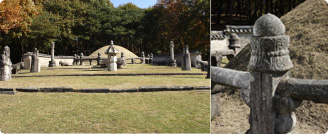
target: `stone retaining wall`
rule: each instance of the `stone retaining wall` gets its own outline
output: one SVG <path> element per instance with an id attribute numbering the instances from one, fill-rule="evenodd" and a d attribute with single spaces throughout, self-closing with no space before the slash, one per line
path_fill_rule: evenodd
<path id="1" fill-rule="evenodd" d="M 17 90 L 17 92 L 70 92 L 89 93 L 119 93 L 138 92 L 149 92 L 168 91 L 183 91 L 202 90 L 210 90 L 210 86 L 145 86 L 137 88 L 119 89 L 99 88 L 88 88 L 78 89 L 74 89 L 70 87 L 44 87 L 40 88 L 34 87 L 29 87 L 9 88 L 0 88 L 0 93 L 7 94 L 15 94 Z"/>

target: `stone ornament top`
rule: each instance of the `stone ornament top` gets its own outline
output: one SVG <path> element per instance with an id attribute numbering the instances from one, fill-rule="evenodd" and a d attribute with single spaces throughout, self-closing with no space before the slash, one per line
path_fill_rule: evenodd
<path id="1" fill-rule="evenodd" d="M 272 14 L 269 13 L 262 16 L 258 19 L 256 21 L 254 27 L 253 34 L 256 36 L 275 36 L 284 35 L 285 33 L 285 27 L 282 21 L 276 16 Z"/>
<path id="2" fill-rule="evenodd" d="M 119 52 L 114 46 L 114 44 L 112 40 L 111 39 L 111 43 L 109 47 L 105 52 L 105 54 L 118 54 Z"/>
<path id="3" fill-rule="evenodd" d="M 285 27 L 281 20 L 276 16 L 272 14 L 268 13 L 268 14 L 262 16 L 255 22 L 254 29 L 254 35 L 251 40 L 251 45 L 250 43 L 252 49 L 251 56 L 248 67 L 251 71 L 264 72 L 270 72 L 268 73 L 277 72 L 283 72 L 287 71 L 292 68 L 293 68 L 293 64 L 290 58 L 289 54 L 288 45 L 289 47 L 290 36 L 284 35 L 285 31 Z"/>

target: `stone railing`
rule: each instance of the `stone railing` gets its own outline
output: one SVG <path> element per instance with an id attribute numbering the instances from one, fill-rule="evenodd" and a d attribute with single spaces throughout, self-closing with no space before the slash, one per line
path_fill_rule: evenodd
<path id="1" fill-rule="evenodd" d="M 296 133 L 294 130 L 296 123 L 296 118 L 293 111 L 300 106 L 302 100 L 309 100 L 318 103 L 324 103 L 328 104 L 328 80 L 293 79 L 289 77 L 289 70 L 293 68 L 293 65 L 289 55 L 288 44 L 289 46 L 289 36 L 285 35 L 285 27 L 280 19 L 274 15 L 270 14 L 266 14 L 258 19 L 255 23 L 254 28 L 254 36 L 251 41 L 252 52 L 248 67 L 250 72 L 239 71 L 217 67 L 211 67 L 211 79 L 212 83 L 229 86 L 241 88 L 241 96 L 245 103 L 250 107 L 251 111 L 249 117 L 250 128 L 247 132 L 247 134 L 283 134 Z"/>

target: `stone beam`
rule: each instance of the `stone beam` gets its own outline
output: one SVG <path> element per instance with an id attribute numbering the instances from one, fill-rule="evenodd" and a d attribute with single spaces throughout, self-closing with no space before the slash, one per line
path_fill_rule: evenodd
<path id="1" fill-rule="evenodd" d="M 245 89 L 249 88 L 250 84 L 254 79 L 250 72 L 238 71 L 230 69 L 218 67 L 211 67 L 211 81 L 217 84 L 240 88 L 245 88 Z"/>
<path id="2" fill-rule="evenodd" d="M 310 100 L 317 103 L 328 103 L 328 80 L 324 80 L 304 79 L 298 79 L 290 78 L 282 81 L 280 83 L 278 87 L 278 90 L 289 90 L 288 92 L 290 93 L 291 97 L 296 99 L 303 100 Z"/>

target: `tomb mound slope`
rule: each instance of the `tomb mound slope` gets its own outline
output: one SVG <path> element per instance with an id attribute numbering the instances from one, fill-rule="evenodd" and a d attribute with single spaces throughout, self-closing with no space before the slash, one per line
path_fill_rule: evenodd
<path id="1" fill-rule="evenodd" d="M 313 79 L 328 79 L 328 16 L 328 3 L 324 0 L 307 0 L 285 15 L 281 19 L 285 25 L 286 29 L 286 35 L 290 35 L 290 47 L 289 45 L 290 54 L 294 67 L 291 71 L 292 77 L 296 78 Z M 297 108 L 295 112 L 298 120 L 296 131 L 303 133 L 324 133 L 327 131 L 328 121 L 328 104 L 318 104 L 308 101 L 303 101 L 301 107 Z M 251 49 L 249 43 L 240 53 L 225 66 L 226 68 L 230 68 L 238 70 L 248 71 L 247 67 L 250 57 Z M 239 115 L 246 117 L 248 113 L 242 113 L 245 115 Z M 235 98 L 234 101 L 238 101 Z"/>
<path id="2" fill-rule="evenodd" d="M 114 46 L 119 52 L 120 53 L 116 56 L 119 58 L 121 57 L 121 52 L 123 52 L 126 59 L 127 58 L 135 58 L 139 57 L 127 49 L 121 46 L 115 45 Z M 98 52 L 101 54 L 101 58 L 108 58 L 106 54 L 105 53 L 105 52 L 108 48 L 110 45 L 107 45 L 105 46 L 101 48 L 100 48 L 88 56 L 92 58 L 97 58 L 98 56 Z"/>
<path id="3" fill-rule="evenodd" d="M 324 0 L 307 0 L 285 15 L 281 19 L 285 25 L 286 29 L 286 35 L 290 35 L 290 44 L 289 48 L 294 67 L 291 71 L 293 77 L 297 78 L 318 79 L 328 79 L 328 17 L 327 19 L 328 11 L 328 3 Z M 229 68 L 246 71 L 247 69 L 248 62 L 250 58 L 250 47 L 248 44 L 239 54 L 226 65 L 226 68 Z"/>

